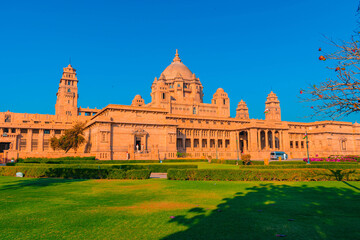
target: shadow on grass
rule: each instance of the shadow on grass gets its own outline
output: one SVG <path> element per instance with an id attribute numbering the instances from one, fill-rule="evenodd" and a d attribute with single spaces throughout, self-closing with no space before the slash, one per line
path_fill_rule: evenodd
<path id="1" fill-rule="evenodd" d="M 357 187 L 353 186 L 356 190 L 340 186 L 333 187 L 334 182 L 324 183 L 327 187 L 310 187 L 306 185 L 298 186 L 263 184 L 256 187 L 248 188 L 246 193 L 239 192 L 231 198 L 227 198 L 212 211 L 206 210 L 200 206 L 189 210 L 186 215 L 179 215 L 168 221 L 187 227 L 184 231 L 174 233 L 164 238 L 169 240 L 182 239 L 277 239 L 281 238 L 290 239 L 360 239 L 360 231 L 358 227 L 360 223 L 360 194 Z"/>
<path id="2" fill-rule="evenodd" d="M 40 187 L 44 187 L 61 184 L 66 184 L 74 182 L 86 181 L 86 179 L 67 179 L 47 178 L 30 178 L 32 179 L 26 178 L 17 178 L 16 177 L 17 181 L 3 182 L 1 184 L 0 191 L 7 190 L 16 190 L 20 189 L 24 187 L 32 187 L 36 188 Z"/>

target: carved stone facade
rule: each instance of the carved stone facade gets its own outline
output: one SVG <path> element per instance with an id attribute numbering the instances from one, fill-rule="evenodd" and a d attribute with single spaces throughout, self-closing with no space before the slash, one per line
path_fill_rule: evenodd
<path id="1" fill-rule="evenodd" d="M 4 112 L 0 114 L 0 158 L 37 157 L 55 157 L 75 155 L 74 151 L 66 153 L 53 151 L 50 146 L 50 137 L 59 135 L 78 121 L 87 121 L 85 135 L 87 142 L 76 154 L 82 156 L 94 156 L 102 160 L 112 159 L 116 160 L 125 159 L 155 159 L 176 158 L 178 152 L 187 154 L 193 158 L 201 158 L 209 156 L 226 159 L 236 159 L 243 154 L 251 154 L 252 159 L 258 159 L 269 158 L 270 152 L 275 150 L 284 151 L 292 158 L 301 158 L 306 156 L 306 143 L 303 137 L 306 131 L 308 133 L 310 154 L 324 156 L 339 154 L 360 154 L 360 124 L 347 122 L 326 121 L 307 123 L 281 121 L 280 101 L 275 93 L 271 92 L 267 97 L 265 104 L 265 120 L 250 119 L 248 107 L 242 99 L 237 106 L 235 119 L 230 117 L 230 101 L 226 92 L 221 88 L 217 89 L 210 104 L 203 102 L 203 86 L 199 79 L 182 62 L 177 51 L 173 62 L 153 82 L 151 88 L 151 102 L 146 105 L 141 95 L 136 95 L 130 106 L 111 104 L 102 109 L 94 109 L 77 107 L 78 92 L 76 70 L 70 65 L 66 68 L 60 81 L 55 108 L 56 114 L 50 115 Z"/>

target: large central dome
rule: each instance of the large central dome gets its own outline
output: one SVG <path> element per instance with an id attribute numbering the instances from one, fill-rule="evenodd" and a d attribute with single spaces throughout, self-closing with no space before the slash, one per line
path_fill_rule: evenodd
<path id="1" fill-rule="evenodd" d="M 180 58 L 179 57 L 178 50 L 176 50 L 175 58 L 174 58 L 172 63 L 163 71 L 161 75 L 164 75 L 165 79 L 173 79 L 179 75 L 180 74 L 184 79 L 188 79 L 189 80 L 193 78 L 193 74 L 189 69 L 189 68 L 182 63 Z"/>

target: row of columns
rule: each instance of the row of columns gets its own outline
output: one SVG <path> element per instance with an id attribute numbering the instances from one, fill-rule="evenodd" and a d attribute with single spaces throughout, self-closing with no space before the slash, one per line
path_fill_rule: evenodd
<path id="1" fill-rule="evenodd" d="M 275 150 L 276 148 L 276 142 L 275 133 L 278 132 L 278 149 L 280 149 L 283 144 L 282 140 L 283 138 L 282 134 L 283 135 L 282 131 L 265 129 L 258 129 L 257 132 L 258 138 L 257 136 L 258 144 L 258 150 Z M 264 143 L 264 148 L 262 148 L 262 144 L 261 133 L 263 131 L 265 136 Z M 271 132 L 271 140 L 272 146 L 269 146 L 270 141 L 268 132 Z"/>
<path id="2" fill-rule="evenodd" d="M 187 131 L 191 131 L 189 135 L 190 135 L 190 138 L 188 137 L 187 136 L 185 132 L 183 136 L 182 137 L 182 143 L 184 151 L 186 148 L 186 139 L 190 139 L 190 140 L 191 144 L 190 151 L 194 151 L 194 149 L 206 149 L 208 150 L 218 148 L 219 150 L 218 141 L 218 140 L 222 140 L 222 148 L 219 149 L 225 149 L 225 144 L 226 140 L 229 140 L 230 144 L 231 144 L 230 136 L 226 137 L 225 136 L 225 131 L 223 131 L 223 135 L 222 137 L 218 137 L 218 131 L 214 130 L 209 130 L 207 131 L 207 135 L 208 136 L 204 137 L 201 136 L 202 130 L 198 130 L 200 131 L 199 136 L 194 137 L 194 131 L 196 131 L 192 129 Z M 198 148 L 194 148 L 194 139 L 198 139 L 199 141 L 199 146 Z M 211 139 L 215 140 L 215 146 L 214 148 L 210 148 L 210 141 Z M 206 148 L 203 148 L 202 145 L 202 140 L 205 139 L 207 140 L 207 144 Z M 211 131 L 215 131 L 215 136 L 210 136 L 210 133 Z"/>

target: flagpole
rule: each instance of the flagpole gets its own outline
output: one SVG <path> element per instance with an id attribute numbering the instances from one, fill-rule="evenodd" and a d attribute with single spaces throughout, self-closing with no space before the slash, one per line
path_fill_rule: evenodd
<path id="1" fill-rule="evenodd" d="M 309 153 L 308 143 L 308 139 L 307 130 L 305 134 L 306 138 L 306 143 L 307 153 L 307 157 L 308 161 L 307 164 L 310 164 Z"/>

